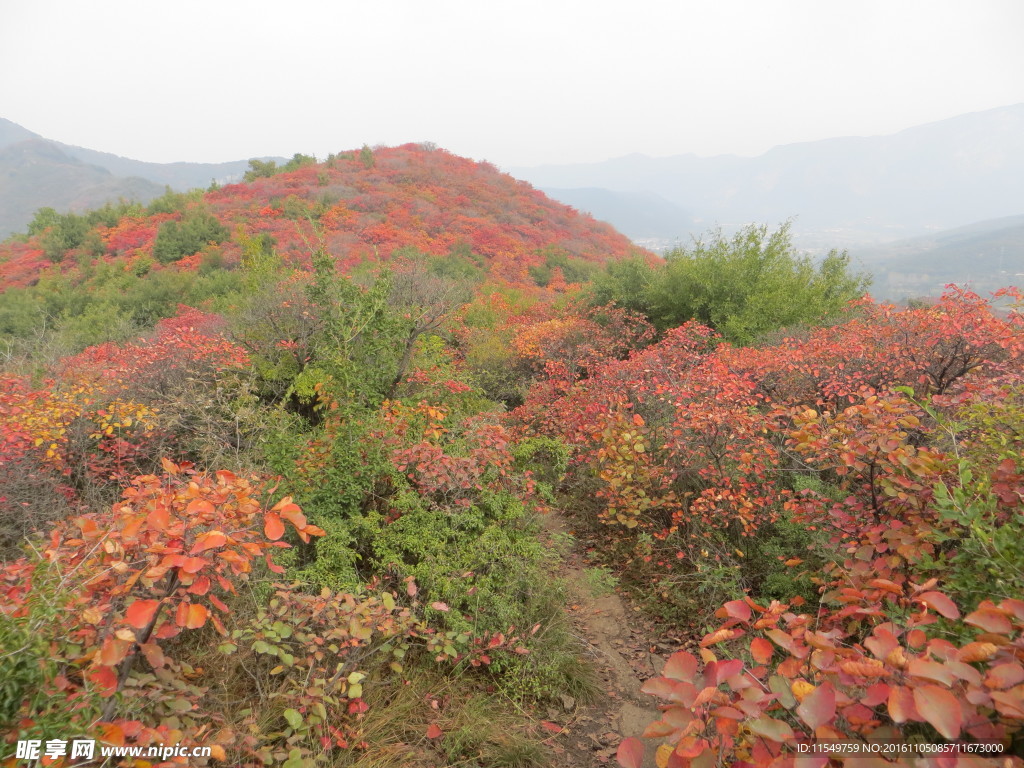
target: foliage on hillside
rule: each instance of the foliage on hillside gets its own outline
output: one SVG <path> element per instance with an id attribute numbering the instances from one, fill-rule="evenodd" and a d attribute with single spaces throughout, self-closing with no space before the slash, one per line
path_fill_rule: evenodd
<path id="1" fill-rule="evenodd" d="M 77 216 L 41 212 L 28 238 L 3 244 L 6 289 L 0 319 L 6 357 L 0 381 L 0 648 L 0 715 L 5 743 L 69 733 L 110 744 L 215 743 L 210 765 L 542 765 L 548 757 L 519 714 L 563 696 L 584 700 L 596 687 L 562 610 L 565 594 L 537 537 L 536 516 L 560 505 L 598 536 L 606 563 L 649 609 L 697 640 L 644 689 L 662 700 L 663 717 L 648 729 L 663 766 L 785 764 L 798 746 L 835 739 L 987 740 L 1017 749 L 1024 724 L 1024 529 L 1021 522 L 1024 323 L 1019 311 L 996 313 L 976 295 L 952 289 L 936 306 L 898 310 L 859 296 L 863 283 L 839 256 L 816 267 L 794 256 L 783 230 L 750 229 L 731 241 L 718 237 L 658 268 L 645 258 L 624 261 L 626 241 L 489 168 L 429 148 L 411 146 L 251 167 L 250 183 Z M 624 767 L 638 766 L 643 745 L 632 738 L 619 751 Z"/>
<path id="2" fill-rule="evenodd" d="M 632 249 L 627 239 L 605 224 L 583 216 L 484 163 L 474 163 L 441 150 L 411 145 L 339 154 L 322 163 L 290 162 L 281 169 L 254 167 L 249 183 L 215 188 L 201 196 L 170 193 L 152 202 L 143 214 L 139 206 L 127 206 L 116 221 L 93 221 L 75 214 L 39 219 L 31 225 L 28 240 L 13 239 L 0 246 L 0 284 L 5 288 L 30 285 L 55 264 L 62 271 L 116 260 L 126 270 L 138 270 L 153 260 L 180 270 L 197 269 L 205 259 L 236 266 L 242 258 L 243 238 L 268 238 L 287 263 L 309 265 L 309 242 L 317 238 L 315 228 L 327 234 L 324 245 L 344 270 L 366 260 L 386 260 L 396 251 L 409 248 L 431 255 L 466 253 L 487 264 L 493 275 L 517 284 L 532 284 L 528 269 L 546 265 L 542 249 L 553 248 L 571 258 L 594 262 L 625 255 Z"/>

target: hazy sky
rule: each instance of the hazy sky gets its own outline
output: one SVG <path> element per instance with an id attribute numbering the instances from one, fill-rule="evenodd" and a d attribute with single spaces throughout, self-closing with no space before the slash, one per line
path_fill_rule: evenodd
<path id="1" fill-rule="evenodd" d="M 1024 3 L 1019 0 L 560 0 L 173 0 L 0 0 L 0 115 L 49 138 L 148 161 L 217 161 L 301 152 L 319 155 L 361 146 L 429 140 L 455 153 L 507 166 L 599 160 L 635 152 L 658 156 L 690 152 L 756 154 L 779 144 L 845 135 L 876 135 L 972 111 L 1024 102 Z"/>

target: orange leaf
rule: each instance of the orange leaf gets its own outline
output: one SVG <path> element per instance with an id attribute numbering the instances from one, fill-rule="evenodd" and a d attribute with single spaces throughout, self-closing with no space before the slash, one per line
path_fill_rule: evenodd
<path id="1" fill-rule="evenodd" d="M 168 510 L 166 506 L 162 504 L 158 504 L 147 516 L 146 520 L 150 526 L 160 531 L 166 531 L 170 524 L 170 518 Z"/>
<path id="2" fill-rule="evenodd" d="M 197 554 L 212 549 L 223 546 L 227 541 L 227 537 L 221 531 L 209 531 L 198 536 L 191 550 L 191 554 Z"/>
<path id="3" fill-rule="evenodd" d="M 429 739 L 435 739 L 441 737 L 443 733 L 442 729 L 435 723 L 431 723 L 428 727 L 426 731 L 426 737 Z"/>
<path id="4" fill-rule="evenodd" d="M 758 637 L 752 640 L 750 646 L 751 655 L 758 664 L 766 664 L 772 657 L 774 652 L 774 648 L 771 642 L 763 638 Z"/>
<path id="5" fill-rule="evenodd" d="M 198 629 L 205 625 L 208 615 L 208 611 L 205 606 L 198 604 L 189 604 L 185 625 L 188 629 Z"/>
<path id="6" fill-rule="evenodd" d="M 110 667 L 114 666 L 121 662 L 127 655 L 131 643 L 127 641 L 119 639 L 113 636 L 108 636 L 105 640 L 99 653 L 99 662 L 103 665 Z"/>
<path id="7" fill-rule="evenodd" d="M 180 567 L 186 573 L 193 574 L 197 573 L 205 567 L 210 564 L 206 559 L 198 557 L 188 557 L 183 560 Z"/>
<path id="8" fill-rule="evenodd" d="M 978 627 L 990 633 L 1001 634 L 1008 634 L 1012 631 L 1012 627 L 1011 623 L 1005 614 L 994 608 L 980 609 L 971 613 L 964 618 L 965 623 Z"/>
<path id="9" fill-rule="evenodd" d="M 279 540 L 284 534 L 285 529 L 280 517 L 276 512 L 268 512 L 265 516 L 265 521 L 264 532 L 267 538 L 273 541 Z"/>
<path id="10" fill-rule="evenodd" d="M 125 619 L 129 625 L 138 629 L 144 629 L 154 617 L 160 606 L 160 601 L 153 599 L 144 599 L 133 602 L 127 609 Z"/>
<path id="11" fill-rule="evenodd" d="M 173 475 L 177 475 L 180 470 L 179 466 L 172 462 L 166 458 L 161 458 L 161 465 L 166 473 Z"/>
<path id="12" fill-rule="evenodd" d="M 194 499 L 186 506 L 186 512 L 189 514 L 198 516 L 213 513 L 215 510 L 214 506 L 208 501 L 203 499 Z"/>

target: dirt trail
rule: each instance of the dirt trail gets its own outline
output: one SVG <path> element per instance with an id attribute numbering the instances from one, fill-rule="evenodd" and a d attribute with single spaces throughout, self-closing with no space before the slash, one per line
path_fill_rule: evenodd
<path id="1" fill-rule="evenodd" d="M 570 700 L 564 701 L 566 712 L 549 711 L 552 721 L 564 729 L 549 742 L 559 755 L 557 764 L 577 768 L 606 765 L 616 766 L 615 752 L 621 739 L 628 736 L 640 736 L 648 724 L 661 717 L 654 698 L 640 693 L 642 683 L 659 673 L 671 649 L 655 644 L 656 630 L 621 596 L 611 588 L 594 591 L 588 584 L 587 569 L 581 553 L 575 548 L 566 555 L 559 576 L 567 582 L 570 596 L 569 612 L 577 631 L 591 654 L 591 661 L 598 672 L 602 693 L 593 705 L 578 705 Z M 560 514 L 553 512 L 545 516 L 544 526 L 548 535 L 553 537 L 568 533 L 568 524 Z M 653 743 L 647 743 L 644 768 L 655 768 Z"/>

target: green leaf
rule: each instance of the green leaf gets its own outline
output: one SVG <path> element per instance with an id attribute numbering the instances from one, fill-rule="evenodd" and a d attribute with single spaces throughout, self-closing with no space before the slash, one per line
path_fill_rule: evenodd
<path id="1" fill-rule="evenodd" d="M 749 727 L 752 732 L 767 739 L 780 743 L 794 738 L 794 734 L 790 726 L 784 722 L 767 716 L 763 716 L 749 723 Z"/>
<path id="2" fill-rule="evenodd" d="M 299 729 L 303 722 L 303 717 L 298 711 L 290 707 L 283 712 L 283 716 L 291 727 L 295 730 Z"/>

